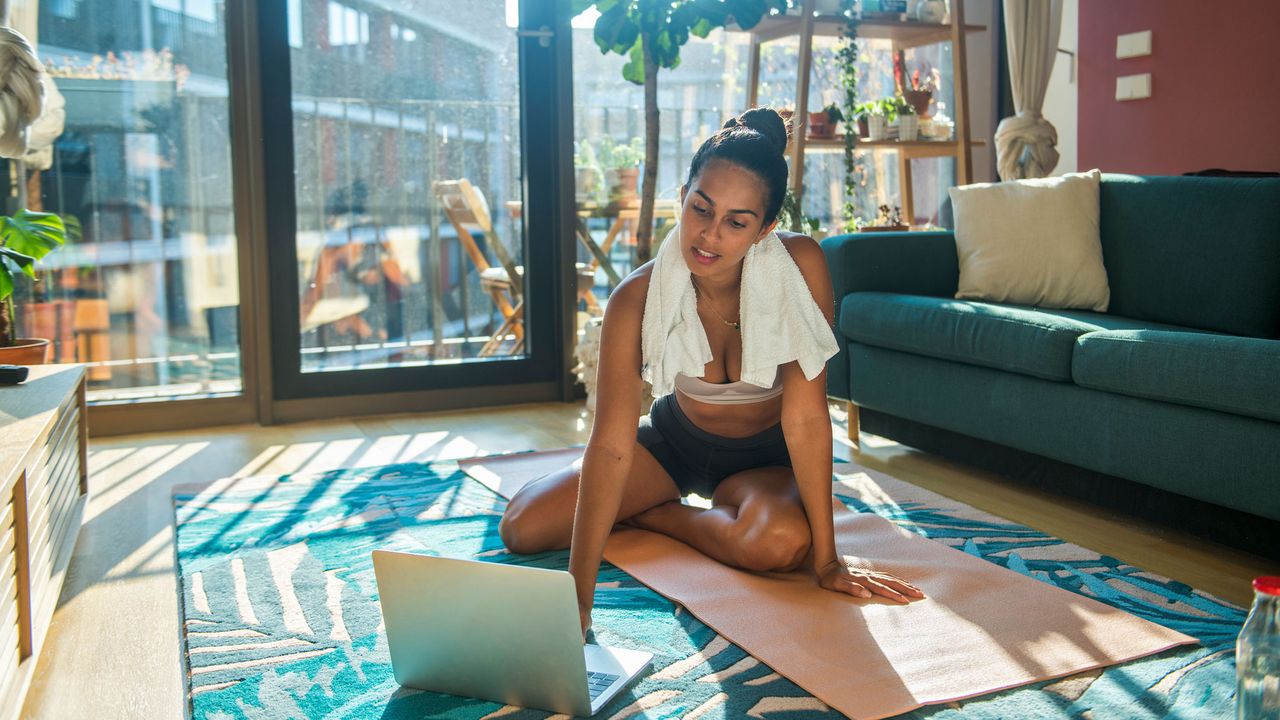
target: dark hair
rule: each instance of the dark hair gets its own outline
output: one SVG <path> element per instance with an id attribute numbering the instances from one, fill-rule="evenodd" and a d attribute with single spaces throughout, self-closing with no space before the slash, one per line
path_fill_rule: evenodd
<path id="1" fill-rule="evenodd" d="M 723 127 L 704 141 L 692 158 L 685 186 L 689 186 L 709 161 L 717 159 L 727 160 L 753 172 L 764 182 L 768 191 L 765 207 L 764 225 L 770 223 L 776 218 L 783 203 L 787 185 L 788 169 L 784 155 L 789 135 L 789 127 L 773 108 L 759 107 L 750 109 L 724 123 Z"/>

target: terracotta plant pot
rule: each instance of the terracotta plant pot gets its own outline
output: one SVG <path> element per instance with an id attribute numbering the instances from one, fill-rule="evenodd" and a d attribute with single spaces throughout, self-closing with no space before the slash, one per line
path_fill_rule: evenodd
<path id="1" fill-rule="evenodd" d="M 625 200 L 636 198 L 638 191 L 639 167 L 631 167 L 630 168 L 612 169 L 606 171 L 606 178 L 608 185 L 608 193 L 611 201 Z"/>
<path id="2" fill-rule="evenodd" d="M 29 365 L 41 365 L 47 363 L 50 346 L 50 341 L 42 338 L 17 338 L 14 345 L 9 347 L 0 347 L 0 364 Z"/>
<path id="3" fill-rule="evenodd" d="M 917 116 L 925 116 L 928 111 L 929 105 L 931 101 L 931 90 L 908 90 L 903 93 L 904 99 L 914 107 Z"/>
<path id="4" fill-rule="evenodd" d="M 835 127 L 835 123 L 830 121 L 828 112 L 824 111 L 809 113 L 808 118 L 811 137 L 823 139 L 828 139 L 834 136 Z"/>

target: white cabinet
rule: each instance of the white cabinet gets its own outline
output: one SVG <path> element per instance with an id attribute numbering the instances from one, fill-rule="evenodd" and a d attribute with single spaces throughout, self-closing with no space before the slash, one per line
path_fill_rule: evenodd
<path id="1" fill-rule="evenodd" d="M 29 380 L 21 385 L 0 387 L 0 719 L 16 718 L 21 709 L 22 701 L 57 603 L 62 584 L 81 523 L 87 478 L 87 432 L 84 409 L 84 369 L 74 365 L 33 366 Z"/>

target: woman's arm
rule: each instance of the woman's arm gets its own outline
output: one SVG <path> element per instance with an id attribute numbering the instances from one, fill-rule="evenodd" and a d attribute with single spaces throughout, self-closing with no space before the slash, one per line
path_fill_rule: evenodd
<path id="1" fill-rule="evenodd" d="M 924 597 L 919 590 L 895 577 L 880 573 L 850 571 L 835 549 L 831 484 L 833 464 L 831 423 L 827 406 L 825 369 L 812 380 L 807 380 L 796 361 L 782 366 L 783 389 L 782 426 L 803 506 L 809 521 L 813 554 L 813 566 L 822 587 L 868 598 L 873 593 L 904 602 L 907 596 Z M 815 300 L 830 326 L 834 316 L 834 298 L 825 256 L 816 242 L 804 236 L 784 237 L 784 243 L 798 266 Z"/>
<path id="2" fill-rule="evenodd" d="M 807 380 L 796 361 L 781 367 L 783 383 L 782 427 L 802 501 L 809 520 L 815 570 L 837 560 L 832 517 L 831 484 L 833 459 L 831 426 L 826 397 L 826 369 L 812 380 Z M 805 236 L 784 237 L 784 243 L 805 279 L 815 301 L 830 325 L 833 321 L 834 311 L 833 293 L 824 255 L 816 242 Z"/>
<path id="3" fill-rule="evenodd" d="M 641 267 L 614 290 L 607 305 L 600 342 L 601 349 L 597 372 L 596 411 L 580 474 L 578 499 L 572 533 L 569 570 L 574 577 L 583 632 L 589 627 L 597 575 L 607 537 L 616 521 L 635 450 L 642 389 L 641 372 L 641 323 L 648 284 L 648 270 Z"/>

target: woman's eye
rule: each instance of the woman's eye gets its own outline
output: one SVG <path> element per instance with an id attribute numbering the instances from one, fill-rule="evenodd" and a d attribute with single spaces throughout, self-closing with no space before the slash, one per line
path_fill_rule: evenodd
<path id="1" fill-rule="evenodd" d="M 736 229 L 741 229 L 747 226 L 743 223 L 739 222 L 735 220 L 731 220 L 730 223 L 731 226 Z"/>
<path id="2" fill-rule="evenodd" d="M 695 211 L 699 214 L 704 215 L 708 214 L 708 210 L 706 208 L 695 205 L 693 207 Z"/>

